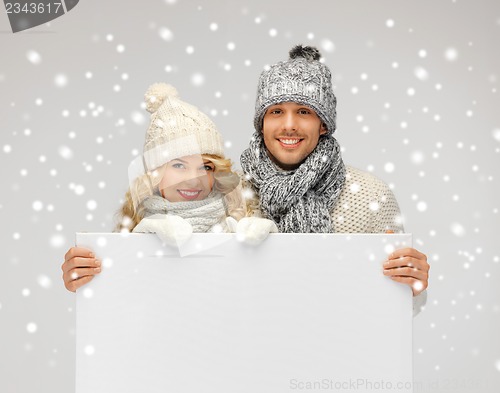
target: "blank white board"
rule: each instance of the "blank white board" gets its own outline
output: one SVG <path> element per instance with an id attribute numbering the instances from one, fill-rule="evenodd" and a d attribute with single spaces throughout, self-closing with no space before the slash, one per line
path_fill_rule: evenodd
<path id="1" fill-rule="evenodd" d="M 412 301 L 410 288 L 392 281 L 382 274 L 382 264 L 392 249 L 411 245 L 411 235 L 272 234 L 257 248 L 238 243 L 234 234 L 196 234 L 180 249 L 163 245 L 155 234 L 100 234 L 78 233 L 77 245 L 91 248 L 103 262 L 103 272 L 77 292 L 77 342 L 76 393 L 189 393 L 275 393 L 299 391 L 351 391 L 368 392 L 388 389 L 399 392 L 410 392 L 412 379 Z"/>

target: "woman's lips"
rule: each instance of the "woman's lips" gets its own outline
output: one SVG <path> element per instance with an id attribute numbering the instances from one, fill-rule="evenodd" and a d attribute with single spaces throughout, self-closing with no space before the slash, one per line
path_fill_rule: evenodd
<path id="1" fill-rule="evenodd" d="M 197 198 L 200 195 L 201 191 L 202 190 L 192 190 L 178 189 L 177 191 L 181 197 L 187 200 L 193 200 Z"/>

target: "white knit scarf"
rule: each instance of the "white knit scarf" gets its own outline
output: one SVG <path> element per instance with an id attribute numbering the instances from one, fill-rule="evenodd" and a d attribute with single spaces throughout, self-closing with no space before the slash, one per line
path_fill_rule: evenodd
<path id="1" fill-rule="evenodd" d="M 142 207 L 144 210 L 144 218 L 154 214 L 170 214 L 180 216 L 189 222 L 193 228 L 193 232 L 200 233 L 208 232 L 217 224 L 223 225 L 223 219 L 226 215 L 226 211 L 224 206 L 222 194 L 216 194 L 199 201 L 170 202 L 161 196 L 155 195 L 146 198 L 142 203 Z"/>
<path id="2" fill-rule="evenodd" d="M 290 171 L 284 171 L 273 163 L 268 155 L 261 132 L 255 132 L 249 148 L 245 150 L 241 156 L 241 163 L 243 170 L 260 199 L 260 207 L 264 214 L 275 221 L 280 231 L 286 233 L 329 233 L 334 232 L 334 226 L 331 220 L 330 212 L 333 208 L 342 190 L 345 180 L 345 169 L 340 152 L 340 146 L 332 135 L 324 135 L 319 138 L 318 144 L 313 151 L 297 169 Z"/>

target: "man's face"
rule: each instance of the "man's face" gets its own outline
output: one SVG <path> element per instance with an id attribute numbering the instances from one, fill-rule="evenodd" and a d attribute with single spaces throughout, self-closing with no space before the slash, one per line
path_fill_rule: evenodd
<path id="1" fill-rule="evenodd" d="M 327 130 L 314 110 L 306 106 L 292 102 L 286 102 L 270 106 L 267 110 L 263 119 L 263 130 L 264 142 L 269 154 L 270 158 L 283 169 L 288 170 L 296 169 L 316 147 L 318 143 L 320 135 L 326 134 Z"/>

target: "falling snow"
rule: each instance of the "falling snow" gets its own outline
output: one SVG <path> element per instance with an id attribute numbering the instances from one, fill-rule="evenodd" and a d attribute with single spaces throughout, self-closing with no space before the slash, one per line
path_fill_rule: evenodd
<path id="1" fill-rule="evenodd" d="M 445 51 L 444 55 L 447 61 L 453 62 L 457 60 L 458 56 L 458 51 L 454 48 L 449 48 Z"/>
<path id="2" fill-rule="evenodd" d="M 458 237 L 462 237 L 465 236 L 466 232 L 464 227 L 462 224 L 458 223 L 453 223 L 450 228 L 452 233 L 456 236 Z"/>
<path id="3" fill-rule="evenodd" d="M 334 13 L 328 4 L 315 18 L 303 18 L 304 8 L 286 7 L 287 17 L 275 14 L 258 2 L 218 9 L 216 4 L 164 0 L 143 20 L 131 21 L 131 6 L 124 3 L 119 23 L 112 22 L 116 15 L 103 12 L 111 22 L 101 25 L 96 18 L 87 34 L 72 34 L 71 25 L 54 23 L 21 34 L 4 48 L 9 57 L 0 66 L 3 132 L 0 148 L 4 180 L 0 206 L 6 225 L 4 264 L 7 294 L 1 291 L 0 314 L 11 312 L 15 332 L 6 331 L 13 344 L 5 343 L 11 364 L 20 364 L 27 354 L 40 372 L 59 377 L 68 374 L 62 348 L 75 338 L 75 329 L 56 317 L 49 327 L 50 309 L 42 318 L 37 311 L 39 305 L 71 304 L 74 295 L 64 292 L 59 269 L 68 248 L 74 244 L 74 231 L 107 232 L 114 227 L 114 216 L 127 184 L 127 160 L 139 156 L 150 117 L 141 102 L 147 83 L 164 81 L 176 85 L 182 98 L 193 101 L 216 119 L 224 138 L 224 148 L 237 168 L 239 154 L 250 140 L 257 74 L 275 61 L 285 60 L 287 50 L 296 43 L 316 45 L 331 68 L 337 99 L 338 138 L 346 165 L 364 168 L 390 185 L 404 216 L 405 229 L 413 234 L 414 245 L 427 255 L 432 268 L 427 309 L 414 320 L 415 362 L 420 376 L 450 381 L 470 369 L 479 370 L 476 380 L 488 380 L 490 373 L 500 373 L 500 348 L 486 333 L 500 321 L 500 302 L 494 285 L 499 279 L 500 258 L 493 235 L 499 230 L 500 197 L 499 193 L 500 121 L 496 107 L 500 80 L 498 52 L 491 37 L 500 32 L 500 10 L 494 0 L 484 7 L 466 7 L 466 1 L 452 0 L 440 4 L 443 13 L 424 13 L 425 7 L 413 7 L 412 14 L 367 3 L 365 13 L 372 16 L 366 27 L 341 7 Z M 45 347 L 47 330 L 61 341 L 59 350 Z M 99 355 L 93 342 L 78 349 L 88 356 Z M 75 41 L 64 51 L 57 46 L 68 32 Z M 75 31 L 85 31 L 86 16 L 72 22 Z M 385 207 L 377 196 L 368 207 L 378 213 Z M 335 222 L 344 222 L 352 206 L 344 205 Z M 348 193 L 366 193 L 357 183 L 349 185 Z M 113 260 L 104 257 L 103 268 L 113 268 Z M 84 298 L 92 298 L 97 293 L 85 289 Z M 99 242 L 100 252 L 108 245 L 103 237 Z M 494 393 L 484 387 L 468 390 Z M 343 34 L 332 34 L 332 28 L 342 29 Z M 255 197 L 247 188 L 244 198 Z M 85 7 L 72 12 L 86 13 Z M 19 390 L 34 391 L 25 385 Z"/>
<path id="4" fill-rule="evenodd" d="M 63 159 L 68 160 L 72 159 L 73 157 L 73 151 L 67 146 L 60 146 L 58 150 L 59 154 Z"/>
<path id="5" fill-rule="evenodd" d="M 66 243 L 65 237 L 63 235 L 59 234 L 56 234 L 51 237 L 49 242 L 51 247 L 54 248 L 59 248 L 63 247 Z"/>
<path id="6" fill-rule="evenodd" d="M 52 284 L 52 282 L 51 278 L 46 275 L 42 275 L 44 274 L 37 276 L 37 281 L 40 286 L 45 289 L 47 289 L 51 288 Z"/>
<path id="7" fill-rule="evenodd" d="M 500 129 L 497 128 L 492 131 L 492 135 L 495 140 L 499 142 L 500 142 Z"/>
<path id="8" fill-rule="evenodd" d="M 86 345 L 84 349 L 84 353 L 89 356 L 90 356 L 94 355 L 95 351 L 95 350 L 94 346 L 90 345 Z"/>
<path id="9" fill-rule="evenodd" d="M 165 27 L 163 27 L 159 29 L 158 33 L 159 35 L 163 40 L 168 42 L 173 40 L 174 38 L 174 36 L 171 30 Z"/>
<path id="10" fill-rule="evenodd" d="M 333 53 L 335 50 L 335 44 L 331 41 L 327 39 L 323 39 L 320 44 L 322 50 L 328 53 Z"/>
<path id="11" fill-rule="evenodd" d="M 198 87 L 202 86 L 205 82 L 205 77 L 203 74 L 199 73 L 196 73 L 191 76 L 191 82 L 194 86 Z"/>
<path id="12" fill-rule="evenodd" d="M 54 82 L 57 87 L 62 88 L 68 85 L 68 77 L 64 74 L 57 74 L 54 78 Z"/>
<path id="13" fill-rule="evenodd" d="M 30 63 L 37 65 L 41 63 L 42 59 L 40 54 L 37 51 L 31 50 L 27 52 L 26 56 Z"/>
<path id="14" fill-rule="evenodd" d="M 41 211 L 43 208 L 43 203 L 40 201 L 34 201 L 32 205 L 33 210 L 36 211 Z"/>
<path id="15" fill-rule="evenodd" d="M 415 67 L 414 73 L 417 78 L 422 81 L 429 79 L 429 74 L 427 70 L 425 68 L 421 67 L 417 67 L 416 69 Z"/>

